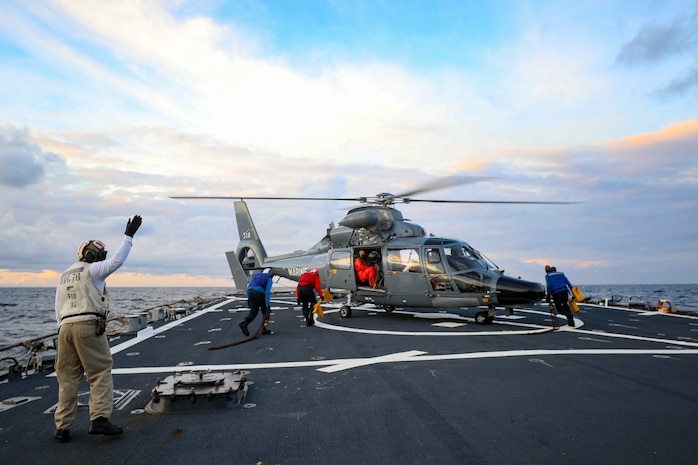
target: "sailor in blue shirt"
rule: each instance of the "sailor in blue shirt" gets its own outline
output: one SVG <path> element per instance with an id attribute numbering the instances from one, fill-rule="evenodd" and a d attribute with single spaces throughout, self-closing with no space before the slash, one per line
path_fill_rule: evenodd
<path id="1" fill-rule="evenodd" d="M 555 267 L 549 265 L 545 265 L 546 277 L 546 284 L 547 302 L 551 305 L 551 298 L 557 312 L 566 316 L 568 322 L 568 326 L 573 327 L 575 326 L 573 314 L 569 304 L 569 290 L 573 287 L 563 272 L 558 272 Z"/>
<path id="2" fill-rule="evenodd" d="M 244 335 L 249 336 L 248 326 L 256 317 L 261 307 L 263 311 L 263 321 L 262 334 L 269 334 L 273 333 L 268 329 L 268 321 L 270 309 L 270 299 L 273 273 L 270 268 L 266 268 L 262 273 L 257 273 L 252 275 L 246 289 L 246 293 L 248 297 L 248 304 L 250 311 L 244 319 L 239 325 Z"/>

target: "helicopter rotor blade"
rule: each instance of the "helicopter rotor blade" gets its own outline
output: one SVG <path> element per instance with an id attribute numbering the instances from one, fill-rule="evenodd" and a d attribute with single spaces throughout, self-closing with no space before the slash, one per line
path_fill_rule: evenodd
<path id="1" fill-rule="evenodd" d="M 475 200 L 451 200 L 429 199 L 415 199 L 409 198 L 405 203 L 419 202 L 442 203 L 467 204 L 536 204 L 549 205 L 576 204 L 581 202 L 559 201 L 497 201 Z"/>
<path id="2" fill-rule="evenodd" d="M 172 199 L 191 200 L 201 199 L 206 200 L 283 200 L 307 200 L 314 201 L 318 200 L 329 201 L 357 201 L 359 202 L 366 201 L 366 197 L 342 198 L 307 197 L 277 197 L 271 196 L 267 197 L 263 196 L 168 196 Z"/>
<path id="3" fill-rule="evenodd" d="M 326 201 L 349 201 L 363 203 L 368 201 L 368 197 L 342 198 L 302 197 L 271 197 L 249 196 L 168 196 L 172 199 L 189 200 L 243 200 L 248 199 L 255 200 L 302 200 L 315 201 L 319 200 Z M 443 203 L 466 204 L 547 204 L 551 205 L 560 204 L 576 204 L 581 202 L 532 201 L 497 201 L 475 200 L 454 200 L 432 199 L 416 199 L 407 197 L 403 197 L 402 203 L 422 202 L 425 203 Z M 394 198 L 399 198 L 403 196 L 394 196 Z"/>
<path id="4" fill-rule="evenodd" d="M 460 185 L 469 184 L 496 179 L 495 177 L 477 176 L 458 176 L 454 175 L 450 176 L 441 177 L 412 190 L 412 191 L 405 192 L 394 196 L 394 198 L 403 198 L 418 194 L 424 193 L 447 188 L 454 187 Z"/>
<path id="5" fill-rule="evenodd" d="M 342 201 L 357 202 L 361 204 L 371 204 L 389 206 L 398 203 L 407 204 L 413 202 L 476 204 L 550 204 L 574 204 L 578 202 L 530 201 L 497 201 L 475 200 L 450 200 L 428 199 L 415 199 L 410 196 L 467 184 L 472 184 L 497 179 L 497 177 L 483 176 L 470 176 L 452 175 L 438 178 L 421 186 L 397 195 L 386 193 L 381 193 L 374 196 L 346 197 L 339 198 L 325 197 L 292 197 L 270 196 L 246 196 L 242 195 L 234 196 L 168 196 L 172 199 L 191 200 L 201 199 L 208 200 L 288 200 L 315 201 Z"/>

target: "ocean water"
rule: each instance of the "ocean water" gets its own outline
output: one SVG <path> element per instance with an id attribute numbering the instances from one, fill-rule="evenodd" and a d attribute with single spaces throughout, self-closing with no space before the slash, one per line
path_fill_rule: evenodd
<path id="1" fill-rule="evenodd" d="M 14 288 L 0 287 L 0 347 L 6 346 L 55 333 L 57 329 L 54 310 L 55 288 Z M 236 288 L 230 287 L 111 287 L 110 292 L 110 317 L 137 313 L 182 300 L 190 301 L 197 297 L 205 299 L 213 299 L 233 294 Z M 614 298 L 626 304 L 630 301 L 644 301 L 653 306 L 661 299 L 670 299 L 675 309 L 698 310 L 698 285 L 579 285 L 580 289 L 585 296 L 593 301 Z"/>
<path id="2" fill-rule="evenodd" d="M 586 298 L 590 298 L 592 301 L 615 297 L 616 299 L 620 298 L 620 303 L 626 304 L 630 301 L 643 301 L 655 308 L 660 299 L 666 299 L 670 301 L 675 309 L 698 311 L 698 284 L 675 284 L 653 285 L 644 284 L 642 285 L 579 285 L 580 289 Z"/>
<path id="3" fill-rule="evenodd" d="M 20 342 L 55 333 L 57 329 L 54 306 L 56 288 L 18 288 L 0 287 L 0 348 Z M 198 297 L 205 299 L 213 299 L 233 294 L 236 288 L 227 287 L 110 287 L 110 308 L 109 317 L 113 317 L 138 313 L 182 300 L 191 301 Z"/>

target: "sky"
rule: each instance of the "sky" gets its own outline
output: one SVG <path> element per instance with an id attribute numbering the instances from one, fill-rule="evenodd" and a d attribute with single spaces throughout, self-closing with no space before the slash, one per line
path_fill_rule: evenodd
<path id="1" fill-rule="evenodd" d="M 545 264 L 554 264 L 576 284 L 698 284 L 698 1 L 436 0 L 312 0 L 284 1 L 116 0 L 4 0 L 0 10 L 0 286 L 56 286 L 60 273 L 75 261 L 75 250 L 85 239 L 101 239 L 112 252 L 119 246 L 127 219 L 138 213 L 144 220 L 126 264 L 108 280 L 112 286 L 234 286 L 224 253 L 235 249 L 239 240 L 231 200 L 173 200 L 170 196 L 236 196 L 353 197 L 405 192 L 455 176 L 480 176 L 492 179 L 423 193 L 425 199 L 578 202 L 564 205 L 406 204 L 398 209 L 433 235 L 465 240 L 512 276 L 543 282 Z M 251 200 L 247 203 L 269 255 L 309 248 L 354 205 L 348 202 Z"/>

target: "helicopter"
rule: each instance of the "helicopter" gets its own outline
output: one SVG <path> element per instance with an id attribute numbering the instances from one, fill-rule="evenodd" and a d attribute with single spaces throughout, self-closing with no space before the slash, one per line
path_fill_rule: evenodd
<path id="1" fill-rule="evenodd" d="M 370 302 L 390 313 L 397 307 L 442 308 L 476 308 L 475 321 L 479 324 L 492 324 L 497 307 L 504 307 L 509 315 L 514 307 L 531 306 L 546 296 L 543 284 L 509 276 L 482 253 L 463 240 L 427 235 L 423 227 L 405 219 L 395 205 L 416 202 L 514 204 L 565 204 L 574 202 L 496 201 L 414 199 L 412 195 L 430 190 L 490 178 L 452 177 L 429 186 L 396 195 L 384 192 L 371 197 L 337 198 L 307 197 L 199 196 L 173 196 L 172 199 L 200 199 L 233 200 L 240 242 L 235 250 L 225 253 L 237 289 L 245 289 L 251 274 L 269 267 L 275 275 L 295 281 L 304 273 L 314 268 L 318 270 L 322 287 L 328 288 L 333 296 L 342 295 L 347 299 L 338 312 L 342 318 L 350 318 L 354 307 Z M 318 200 L 359 202 L 336 225 L 330 223 L 325 235 L 309 249 L 276 256 L 268 256 L 245 200 Z M 370 268 L 368 273 L 361 273 L 359 268 Z"/>

